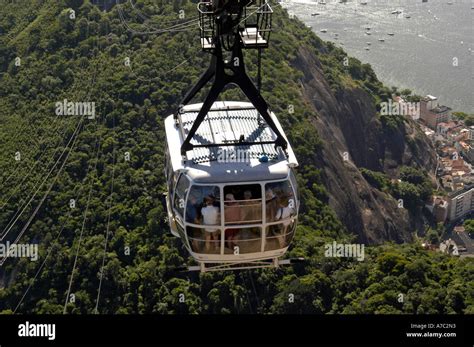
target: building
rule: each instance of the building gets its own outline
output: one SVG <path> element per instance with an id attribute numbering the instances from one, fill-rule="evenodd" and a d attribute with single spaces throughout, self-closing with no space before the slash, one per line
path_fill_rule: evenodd
<path id="1" fill-rule="evenodd" d="M 441 197 L 437 196 L 433 196 L 431 199 L 425 206 L 433 215 L 434 219 L 435 219 L 436 223 L 443 223 L 447 220 L 449 206 L 448 201 L 447 201 Z"/>
<path id="2" fill-rule="evenodd" d="M 411 117 L 414 121 L 418 121 L 420 118 L 420 103 L 418 102 L 408 102 L 405 100 L 400 96 L 395 96 L 394 95 L 393 100 L 397 105 L 393 106 L 391 106 L 391 108 L 395 108 L 397 114 L 403 115 Z"/>
<path id="3" fill-rule="evenodd" d="M 456 144 L 456 145 L 458 152 L 462 154 L 462 155 L 469 163 L 474 164 L 474 143 L 470 142 L 461 141 Z"/>
<path id="4" fill-rule="evenodd" d="M 421 100 L 420 105 L 420 117 L 425 123 L 429 127 L 434 130 L 436 130 L 439 123 L 446 123 L 451 121 L 451 108 L 446 106 L 437 104 L 437 98 L 428 94 L 426 97 Z"/>
<path id="5" fill-rule="evenodd" d="M 459 126 L 458 125 L 456 122 L 452 121 L 447 121 L 449 122 L 442 122 L 438 123 L 436 128 L 436 132 L 444 136 L 448 136 L 447 135 L 450 130 L 452 130 Z"/>
<path id="6" fill-rule="evenodd" d="M 452 170 L 452 172 L 457 172 L 461 171 L 463 172 L 470 173 L 470 170 L 466 162 L 461 158 L 457 158 L 459 159 L 452 160 L 451 164 Z"/>
<path id="7" fill-rule="evenodd" d="M 440 148 L 439 149 L 439 155 L 444 158 L 451 158 L 455 157 L 455 153 L 457 153 L 457 151 L 456 147 L 447 145 L 449 146 L 444 146 Z"/>
<path id="8" fill-rule="evenodd" d="M 470 212 L 474 211 L 474 187 L 471 187 L 463 191 L 454 193 L 449 197 L 449 206 L 448 219 L 452 221 L 461 218 Z"/>
<path id="9" fill-rule="evenodd" d="M 456 141 L 470 141 L 470 133 L 469 129 L 464 128 L 462 129 L 461 129 L 457 138 L 456 137 Z"/>
<path id="10" fill-rule="evenodd" d="M 454 240 L 452 240 L 451 238 L 447 240 L 440 243 L 440 245 L 439 249 L 442 253 L 446 253 L 451 255 L 458 256 L 459 254 L 459 250 L 457 245 Z"/>
<path id="11" fill-rule="evenodd" d="M 436 223 L 442 222 L 443 224 L 446 220 L 448 215 L 448 210 L 449 206 L 448 202 L 442 199 L 437 199 L 435 202 L 433 213 Z"/>
<path id="12" fill-rule="evenodd" d="M 422 99 L 422 104 L 425 103 L 425 104 L 428 109 L 430 109 L 434 108 L 437 104 L 437 97 L 431 95 L 427 95 L 426 97 Z"/>

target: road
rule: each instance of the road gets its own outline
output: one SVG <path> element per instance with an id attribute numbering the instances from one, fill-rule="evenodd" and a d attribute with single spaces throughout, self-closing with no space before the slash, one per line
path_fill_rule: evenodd
<path id="1" fill-rule="evenodd" d="M 457 233 L 462 241 L 465 247 L 466 247 L 467 253 L 472 254 L 474 254 L 474 240 L 470 238 L 468 234 L 464 231 L 462 232 Z"/>

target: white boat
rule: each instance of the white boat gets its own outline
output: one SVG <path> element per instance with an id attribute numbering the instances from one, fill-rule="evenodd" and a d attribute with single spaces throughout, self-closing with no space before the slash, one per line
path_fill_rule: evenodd
<path id="1" fill-rule="evenodd" d="M 329 30 L 326 29 L 321 29 L 320 32 L 325 33 Z"/>

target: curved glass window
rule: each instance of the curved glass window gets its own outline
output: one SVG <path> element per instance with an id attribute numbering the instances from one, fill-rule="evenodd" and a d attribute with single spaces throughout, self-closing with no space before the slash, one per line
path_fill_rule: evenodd
<path id="1" fill-rule="evenodd" d="M 288 247 L 295 232 L 296 224 L 297 203 L 291 179 L 285 181 L 263 184 L 235 184 L 222 187 L 211 185 L 187 185 L 188 191 L 185 212 L 186 232 L 189 242 L 189 246 L 193 252 L 201 254 L 218 254 L 233 255 L 257 253 L 278 250 Z M 181 189 L 181 177 L 177 185 L 177 191 Z M 263 228 L 262 223 L 271 223 Z"/>
<path id="2" fill-rule="evenodd" d="M 181 174 L 178 180 L 176 187 L 174 198 L 174 207 L 177 212 L 182 216 L 184 214 L 185 200 L 187 191 L 189 187 L 190 183 L 188 179 L 185 175 L 186 174 Z"/>
<path id="3" fill-rule="evenodd" d="M 225 233 L 224 254 L 232 254 L 236 255 L 250 253 L 256 253 L 261 252 L 262 242 L 261 227 L 252 227 L 250 228 L 226 228 Z"/>
<path id="4" fill-rule="evenodd" d="M 296 201 L 296 206 L 298 210 L 299 207 L 299 202 L 298 198 L 299 198 L 298 188 L 296 176 L 293 168 L 290 171 L 290 181 L 293 188 L 294 193 Z"/>
<path id="5" fill-rule="evenodd" d="M 221 229 L 218 227 L 213 227 L 201 228 L 190 226 L 186 226 L 187 233 L 190 246 L 193 252 L 203 254 L 221 254 Z"/>
<path id="6" fill-rule="evenodd" d="M 220 189 L 216 186 L 209 186 L 193 185 L 190 190 L 188 197 L 186 208 L 186 222 L 195 224 L 212 225 L 221 225 L 220 208 Z"/>
<path id="7" fill-rule="evenodd" d="M 266 222 L 269 223 L 288 219 L 296 215 L 297 209 L 296 200 L 290 181 L 285 181 L 265 184 L 266 216 Z"/>
<path id="8" fill-rule="evenodd" d="M 185 234 L 184 229 L 178 221 L 176 224 L 178 234 L 179 234 L 181 239 L 184 240 L 185 238 Z"/>
<path id="9" fill-rule="evenodd" d="M 270 251 L 285 248 L 289 245 L 294 235 L 295 230 L 296 226 L 296 219 L 292 219 L 286 221 L 282 223 L 271 225 L 266 228 L 265 251 Z"/>
<path id="10" fill-rule="evenodd" d="M 245 224 L 253 224 L 262 223 L 262 195 L 261 186 L 258 184 L 252 184 L 250 185 L 232 185 L 224 187 L 224 217 L 226 225 Z"/>

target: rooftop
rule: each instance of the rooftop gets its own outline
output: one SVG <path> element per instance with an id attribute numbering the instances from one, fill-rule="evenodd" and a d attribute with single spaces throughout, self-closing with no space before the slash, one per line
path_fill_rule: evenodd
<path id="1" fill-rule="evenodd" d="M 444 122 L 438 123 L 438 126 L 441 127 L 447 127 L 449 129 L 462 126 L 462 125 L 457 123 L 453 121 L 448 121 L 450 122 Z"/>
<path id="2" fill-rule="evenodd" d="M 448 107 L 443 105 L 439 105 L 429 110 L 433 113 L 441 113 L 446 112 L 452 109 Z"/>
<path id="3" fill-rule="evenodd" d="M 204 147 L 195 147 L 192 151 L 188 151 L 186 158 L 182 157 L 180 151 L 181 146 L 201 108 L 202 104 L 196 104 L 185 106 L 180 116 L 181 118 L 182 129 L 176 125 L 173 116 L 169 116 L 165 121 L 167 140 L 171 155 L 173 170 L 186 170 L 189 176 L 197 182 L 216 182 L 253 181 L 280 179 L 287 178 L 290 168 L 298 165 L 291 146 L 288 145 L 287 153 L 271 144 L 238 145 L 239 141 L 252 142 L 260 142 L 273 141 L 277 138 L 274 133 L 266 124 L 252 104 L 245 102 L 234 102 L 226 101 L 215 103 L 192 139 L 191 144 Z M 271 113 L 273 119 L 280 132 L 284 133 L 278 120 L 275 115 Z M 211 147 L 202 146 L 216 143 L 231 144 L 227 146 Z"/>
<path id="4" fill-rule="evenodd" d="M 428 101 L 432 101 L 437 100 L 437 97 L 431 95 L 427 95 L 427 96 L 423 98 L 423 100 Z"/>

